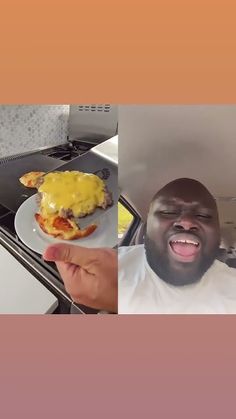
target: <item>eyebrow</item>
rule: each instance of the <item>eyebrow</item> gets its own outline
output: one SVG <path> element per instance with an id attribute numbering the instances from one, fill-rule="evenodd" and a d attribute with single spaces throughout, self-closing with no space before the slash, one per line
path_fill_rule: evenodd
<path id="1" fill-rule="evenodd" d="M 153 202 L 155 202 L 167 204 L 172 203 L 170 204 L 176 203 L 176 201 L 180 198 L 173 198 L 175 197 L 169 198 L 163 198 L 159 197 L 161 198 L 157 198 L 157 200 Z"/>
<path id="2" fill-rule="evenodd" d="M 176 198 L 172 197 L 174 198 L 158 198 L 154 201 L 152 202 L 153 206 L 170 205 L 174 205 L 177 207 L 179 207 L 183 205 L 195 208 L 200 210 L 209 212 L 209 211 L 213 212 L 213 208 L 212 207 L 208 207 L 204 205 L 197 201 L 193 202 L 186 202 L 180 198 Z"/>

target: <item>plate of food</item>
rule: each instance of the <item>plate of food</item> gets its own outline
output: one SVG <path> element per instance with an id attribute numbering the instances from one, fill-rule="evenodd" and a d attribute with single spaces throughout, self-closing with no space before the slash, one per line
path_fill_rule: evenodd
<path id="1" fill-rule="evenodd" d="M 42 254 L 48 245 L 57 242 L 66 242 L 71 244 L 89 247 L 114 247 L 117 243 L 117 209 L 112 200 L 112 193 L 108 190 L 104 181 L 98 175 L 76 171 L 63 171 L 46 173 L 40 172 L 32 172 L 25 174 L 18 180 L 27 187 L 35 188 L 38 192 L 26 200 L 19 208 L 15 217 L 15 228 L 18 235 L 22 242 L 30 248 L 38 253 Z"/>

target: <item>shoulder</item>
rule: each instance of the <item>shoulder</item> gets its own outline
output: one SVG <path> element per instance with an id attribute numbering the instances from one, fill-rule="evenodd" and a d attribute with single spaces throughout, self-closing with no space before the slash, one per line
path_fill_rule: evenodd
<path id="1" fill-rule="evenodd" d="M 228 267 L 225 263 L 219 261 L 215 261 L 213 265 L 212 269 L 210 268 L 211 273 L 209 279 L 209 285 L 213 291 L 212 295 L 218 294 L 220 297 L 221 304 L 224 304 L 225 313 L 236 313 L 236 269 Z"/>
<path id="2" fill-rule="evenodd" d="M 120 263 L 121 263 L 125 260 L 130 259 L 132 260 L 133 259 L 139 258 L 145 255 L 144 245 L 133 245 L 135 246 L 123 247 L 118 248 L 118 255 Z"/>
<path id="3" fill-rule="evenodd" d="M 213 265 L 210 269 L 210 275 L 211 279 L 215 284 L 217 283 L 222 287 L 224 288 L 231 287 L 236 290 L 236 269 L 228 266 L 224 263 L 217 260 L 216 260 Z"/>
<path id="4" fill-rule="evenodd" d="M 215 261 L 213 266 L 215 271 L 216 270 L 218 272 L 226 275 L 233 278 L 236 278 L 236 269 L 234 268 L 229 267 L 226 263 L 216 260 Z"/>
<path id="5" fill-rule="evenodd" d="M 145 256 L 145 250 L 143 245 L 135 245 L 137 246 L 123 247 L 122 247 L 118 249 L 119 266 L 119 273 L 120 277 L 121 277 L 123 273 L 125 277 L 129 277 L 127 276 L 132 275 L 137 271 L 138 271 L 144 266 Z"/>
<path id="6" fill-rule="evenodd" d="M 119 313 L 126 313 L 130 312 L 131 302 L 132 302 L 134 293 L 138 292 L 139 284 L 144 280 L 145 276 L 145 253 L 144 246 L 140 245 L 136 245 L 138 246 L 122 247 L 118 250 L 119 256 L 118 273 L 119 283 Z"/>

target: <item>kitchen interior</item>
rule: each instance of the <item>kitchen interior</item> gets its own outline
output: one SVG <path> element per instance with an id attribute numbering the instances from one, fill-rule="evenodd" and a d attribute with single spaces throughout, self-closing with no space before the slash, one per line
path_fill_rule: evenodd
<path id="1" fill-rule="evenodd" d="M 0 105 L 0 260 L 1 264 L 0 285 L 1 289 L 0 298 L 0 314 L 99 314 L 99 311 L 74 303 L 66 290 L 54 263 L 44 261 L 41 252 L 29 237 L 20 237 L 16 228 L 16 219 L 18 213 L 18 224 L 22 224 L 23 231 L 32 233 L 31 219 L 27 215 L 21 219 L 19 215 L 19 210 L 35 193 L 35 189 L 26 188 L 19 181 L 20 176 L 31 171 L 38 171 L 49 172 L 54 171 L 77 170 L 89 173 L 96 173 L 103 178 L 113 195 L 113 207 L 106 212 L 106 227 L 95 240 L 82 242 L 87 245 L 117 247 L 117 215 L 118 189 L 117 181 L 118 163 L 118 107 L 110 104 L 80 104 L 78 105 Z"/>

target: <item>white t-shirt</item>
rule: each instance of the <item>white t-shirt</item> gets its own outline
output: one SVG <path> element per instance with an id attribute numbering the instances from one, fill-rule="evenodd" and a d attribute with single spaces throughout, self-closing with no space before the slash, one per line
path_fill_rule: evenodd
<path id="1" fill-rule="evenodd" d="M 156 313 L 163 314 L 231 314 L 236 313 L 236 270 L 217 260 L 213 264 L 204 275 L 198 283 L 182 286 L 175 286 L 168 284 L 158 277 L 150 267 L 146 259 L 145 251 L 143 245 L 139 245 L 128 247 L 121 247 L 119 250 L 119 305 L 118 310 L 119 314 L 152 314 Z"/>

